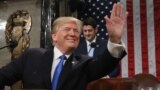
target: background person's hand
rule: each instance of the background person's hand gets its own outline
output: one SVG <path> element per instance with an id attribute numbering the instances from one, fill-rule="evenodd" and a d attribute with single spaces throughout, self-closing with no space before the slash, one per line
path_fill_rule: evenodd
<path id="1" fill-rule="evenodd" d="M 128 13 L 129 12 L 125 12 L 124 14 L 123 9 L 122 3 L 121 5 L 118 1 L 118 3 L 115 3 L 113 6 L 110 18 L 107 16 L 105 16 L 106 25 L 109 36 L 111 42 L 116 43 L 121 43 L 121 37 L 125 29 L 126 21 Z"/>

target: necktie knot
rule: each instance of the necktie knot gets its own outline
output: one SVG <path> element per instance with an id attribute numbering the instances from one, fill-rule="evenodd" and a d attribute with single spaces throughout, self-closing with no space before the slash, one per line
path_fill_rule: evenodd
<path id="1" fill-rule="evenodd" d="M 94 42 L 90 43 L 90 47 L 93 48 L 97 47 L 96 46 L 96 44 L 97 43 Z"/>
<path id="2" fill-rule="evenodd" d="M 64 61 L 65 59 L 66 61 L 66 56 L 65 55 L 61 55 L 59 58 L 59 59 Z"/>

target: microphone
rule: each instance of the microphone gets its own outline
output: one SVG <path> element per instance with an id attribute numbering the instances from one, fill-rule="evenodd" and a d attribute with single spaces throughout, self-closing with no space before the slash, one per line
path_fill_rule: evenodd
<path id="1" fill-rule="evenodd" d="M 11 41 L 8 43 L 10 44 L 2 47 L 0 47 L 0 49 L 2 49 L 7 47 L 14 48 L 18 45 L 18 42 L 16 41 Z"/>
<path id="2" fill-rule="evenodd" d="M 96 43 L 94 42 L 93 42 L 89 45 L 93 48 L 95 48 L 96 47 Z"/>

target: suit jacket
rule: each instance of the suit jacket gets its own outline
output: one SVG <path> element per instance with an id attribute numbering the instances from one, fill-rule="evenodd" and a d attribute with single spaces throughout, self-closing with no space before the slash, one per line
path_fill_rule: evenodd
<path id="1" fill-rule="evenodd" d="M 24 90 L 25 89 L 50 89 L 52 88 L 51 83 L 51 70 L 54 53 L 53 54 L 53 49 L 49 50 L 39 49 L 27 49 L 22 55 L 19 59 L 13 61 L 4 67 L 0 69 L 0 89 L 3 89 L 4 85 L 11 85 L 15 82 L 19 80 L 22 80 Z M 121 58 L 125 55 L 124 51 L 120 58 L 116 58 L 112 57 L 108 51 L 106 49 L 101 58 L 97 58 L 101 60 L 94 60 L 93 58 L 86 56 L 76 56 L 73 54 L 69 57 L 65 63 L 58 82 L 58 90 L 85 90 L 87 85 L 89 82 L 100 78 L 111 72 L 113 69 L 118 63 Z M 108 60 L 105 59 L 107 58 Z"/>
<path id="2" fill-rule="evenodd" d="M 107 47 L 107 40 L 102 39 L 97 37 L 96 40 L 95 45 L 96 43 L 94 51 L 93 56 L 94 57 L 100 56 L 105 50 Z M 86 40 L 84 38 L 82 39 L 81 40 L 77 49 L 75 50 L 75 54 L 78 55 L 88 55 L 87 46 Z"/>
<path id="3" fill-rule="evenodd" d="M 96 43 L 93 55 L 94 58 L 96 58 L 100 56 L 101 56 L 101 55 L 105 50 L 107 47 L 107 40 L 99 38 L 98 36 L 96 39 L 96 42 L 94 43 Z M 88 55 L 87 46 L 86 40 L 84 39 L 85 38 L 81 39 L 81 41 L 78 47 L 75 51 L 75 54 L 78 55 Z M 110 73 L 108 75 L 111 77 L 115 77 L 119 75 L 120 73 L 120 65 L 117 65 L 114 70 Z M 108 61 L 108 58 L 107 59 Z"/>

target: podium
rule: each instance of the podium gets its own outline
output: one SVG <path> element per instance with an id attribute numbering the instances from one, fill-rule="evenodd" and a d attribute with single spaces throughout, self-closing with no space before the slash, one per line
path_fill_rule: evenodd
<path id="1" fill-rule="evenodd" d="M 86 90 L 134 90 L 132 89 L 135 82 L 136 81 L 132 78 L 102 78 L 100 79 L 99 79 L 95 81 L 90 82 L 88 85 Z"/>
<path id="2" fill-rule="evenodd" d="M 102 78 L 95 81 L 90 82 L 88 85 L 86 90 L 160 90 L 160 81 L 154 76 L 150 74 L 148 74 L 140 73 L 142 74 L 138 74 L 134 76 L 131 78 Z"/>

